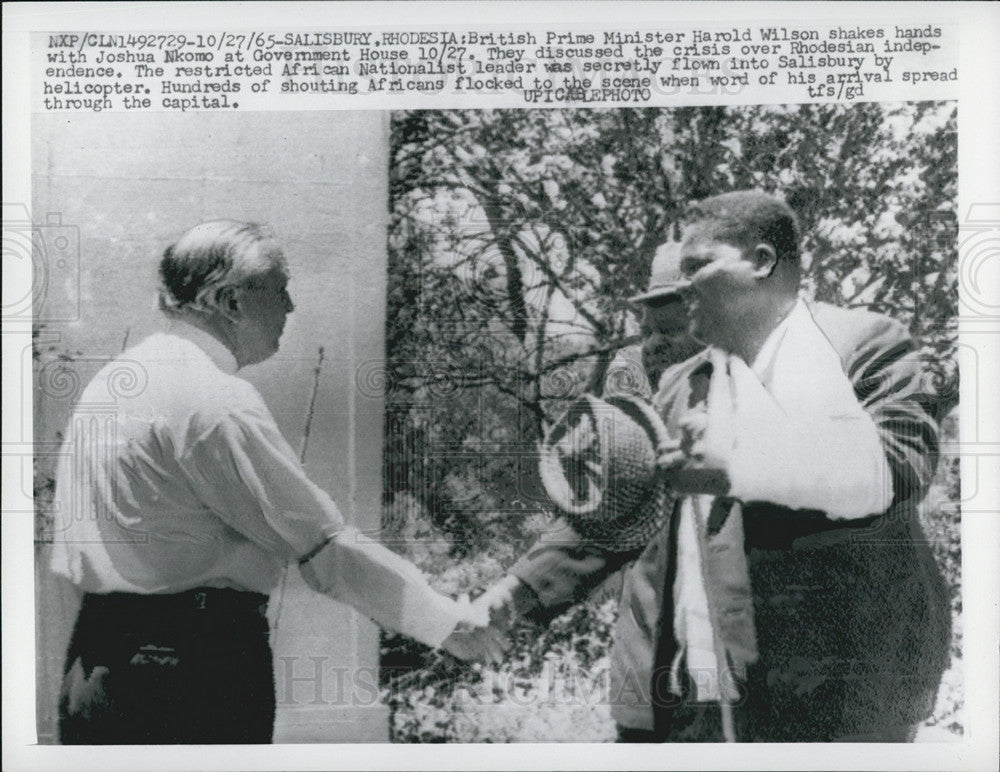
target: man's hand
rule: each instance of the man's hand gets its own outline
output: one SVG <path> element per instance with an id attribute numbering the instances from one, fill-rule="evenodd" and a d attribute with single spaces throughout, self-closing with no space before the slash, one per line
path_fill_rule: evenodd
<path id="1" fill-rule="evenodd" d="M 464 611 L 464 617 L 455 630 L 441 645 L 443 649 L 459 659 L 477 661 L 489 664 L 494 664 L 502 661 L 506 652 L 510 647 L 510 642 L 504 630 L 492 623 L 490 608 L 491 599 L 483 600 L 486 594 L 474 603 L 470 603 L 467 595 L 458 600 Z"/>
<path id="2" fill-rule="evenodd" d="M 671 437 L 663 441 L 657 448 L 657 466 L 664 472 L 672 471 L 681 467 L 688 462 L 689 456 L 682 448 L 681 443 L 683 441 Z"/>
<path id="3" fill-rule="evenodd" d="M 726 495 L 730 488 L 730 482 L 725 469 L 706 466 L 703 439 L 708 416 L 704 409 L 695 409 L 686 414 L 680 421 L 681 439 L 669 439 L 660 444 L 657 450 L 658 457 L 657 463 L 669 485 L 678 493 L 693 494 Z"/>
<path id="4" fill-rule="evenodd" d="M 488 616 L 490 625 L 506 634 L 513 625 L 519 615 L 515 601 L 515 593 L 521 585 L 520 579 L 511 575 L 507 576 L 487 589 L 472 605 L 477 610 L 476 614 Z"/>
<path id="5" fill-rule="evenodd" d="M 491 663 L 499 662 L 510 647 L 509 632 L 518 619 L 539 606 L 535 594 L 515 576 L 508 575 L 489 588 L 471 604 L 466 595 L 458 602 L 467 606 L 466 620 L 441 646 L 457 657 Z"/>
<path id="6" fill-rule="evenodd" d="M 681 434 L 679 439 L 669 438 L 660 444 L 657 450 L 658 456 L 657 465 L 664 471 L 669 471 L 702 463 L 704 459 L 703 442 L 704 435 L 707 424 L 707 412 L 703 407 L 687 412 L 681 419 L 679 423 Z"/>
<path id="7" fill-rule="evenodd" d="M 510 645 L 509 640 L 497 630 L 490 626 L 482 628 L 464 629 L 460 626 L 442 643 L 441 648 L 459 659 L 482 662 L 488 664 L 495 664 L 501 662 Z"/>

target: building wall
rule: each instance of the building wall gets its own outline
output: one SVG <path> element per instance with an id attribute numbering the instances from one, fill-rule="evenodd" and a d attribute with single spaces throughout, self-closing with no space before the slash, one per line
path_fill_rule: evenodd
<path id="1" fill-rule="evenodd" d="M 383 359 L 386 255 L 388 118 L 387 113 L 313 112 L 298 113 L 34 115 L 32 220 L 37 223 L 35 273 L 44 283 L 34 306 L 41 358 L 35 363 L 34 422 L 38 468 L 44 475 L 52 466 L 59 435 L 79 390 L 108 358 L 157 329 L 162 320 L 153 305 L 158 257 L 182 232 L 197 222 L 222 217 L 265 222 L 273 227 L 286 252 L 292 277 L 289 288 L 297 308 L 289 319 L 278 355 L 241 373 L 259 389 L 293 448 L 302 448 L 307 419 L 310 425 L 305 461 L 309 476 L 333 495 L 349 521 L 367 530 L 378 529 L 381 492 L 383 398 L 364 381 L 365 364 Z M 294 566 L 271 602 L 278 704 L 275 742 L 385 740 L 387 731 L 385 711 L 372 694 L 378 654 L 377 629 L 348 608 L 306 590 Z M 39 732 L 42 742 L 52 737 L 56 690 L 66 642 L 78 602 L 71 588 L 62 587 L 45 568 L 45 548 L 41 545 L 36 573 Z M 315 383 L 312 418 L 306 419 Z"/>

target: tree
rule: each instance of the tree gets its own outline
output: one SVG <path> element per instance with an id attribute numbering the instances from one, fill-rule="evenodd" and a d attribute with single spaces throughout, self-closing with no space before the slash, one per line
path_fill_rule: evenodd
<path id="1" fill-rule="evenodd" d="M 406 490 L 464 550 L 525 539 L 524 518 L 507 516 L 545 510 L 534 476 L 534 445 L 567 400 L 585 390 L 598 390 L 615 350 L 635 339 L 636 321 L 625 299 L 646 286 L 651 258 L 659 243 L 677 237 L 688 202 L 731 189 L 757 187 L 783 195 L 800 216 L 810 268 L 806 291 L 823 300 L 885 312 L 903 321 L 921 338 L 946 409 L 956 401 L 956 152 L 955 109 L 952 103 L 907 103 L 891 105 L 872 104 L 592 110 L 414 111 L 394 114 L 391 143 L 389 264 L 387 497 Z"/>

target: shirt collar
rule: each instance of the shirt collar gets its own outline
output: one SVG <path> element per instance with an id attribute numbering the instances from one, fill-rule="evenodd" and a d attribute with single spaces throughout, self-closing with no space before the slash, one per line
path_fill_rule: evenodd
<path id="1" fill-rule="evenodd" d="M 235 357 L 225 345 L 209 333 L 197 327 L 177 319 L 170 319 L 164 332 L 168 335 L 185 341 L 195 346 L 204 354 L 222 371 L 229 374 L 234 374 L 238 369 Z"/>

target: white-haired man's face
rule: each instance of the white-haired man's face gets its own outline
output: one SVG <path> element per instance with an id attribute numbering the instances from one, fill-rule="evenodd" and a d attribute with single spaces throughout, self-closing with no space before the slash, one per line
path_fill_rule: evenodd
<path id="1" fill-rule="evenodd" d="M 288 275 L 283 265 L 275 264 L 270 270 L 235 287 L 227 303 L 226 311 L 232 325 L 233 343 L 233 353 L 240 367 L 262 362 L 277 352 L 288 314 L 295 309 L 287 289 Z"/>

